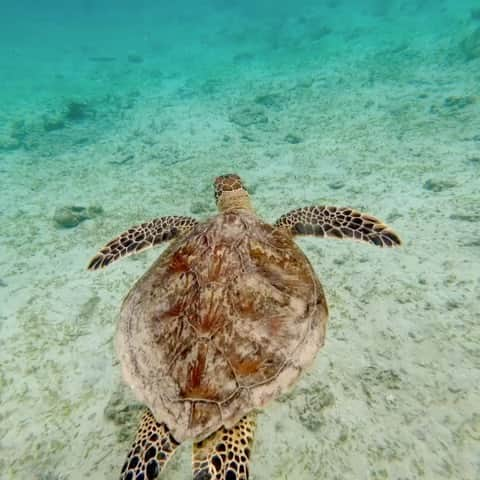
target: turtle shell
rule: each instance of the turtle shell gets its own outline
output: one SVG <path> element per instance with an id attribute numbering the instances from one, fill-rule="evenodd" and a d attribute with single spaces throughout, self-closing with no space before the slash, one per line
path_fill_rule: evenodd
<path id="1" fill-rule="evenodd" d="M 289 234 L 264 223 L 252 213 L 240 211 L 222 213 L 197 226 L 187 235 L 173 242 L 129 292 L 122 306 L 116 340 L 116 346 L 125 380 L 133 389 L 138 399 L 149 407 L 158 421 L 166 423 L 177 440 L 202 439 L 223 425 L 228 428 L 249 412 L 288 390 L 307 366 L 311 364 L 324 339 L 328 314 L 323 289 L 310 263 Z"/>

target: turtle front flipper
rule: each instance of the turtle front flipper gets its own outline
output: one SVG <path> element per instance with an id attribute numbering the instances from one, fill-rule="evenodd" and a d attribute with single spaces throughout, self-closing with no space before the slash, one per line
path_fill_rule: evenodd
<path id="1" fill-rule="evenodd" d="M 338 238 L 349 238 L 370 243 L 380 247 L 392 247 L 402 245 L 399 237 L 393 230 L 378 219 L 350 208 L 344 208 L 332 206 L 312 206 L 293 210 L 283 215 L 275 222 L 274 226 L 288 231 L 293 235 L 311 235 Z"/>
<path id="2" fill-rule="evenodd" d="M 193 449 L 193 480 L 249 480 L 249 461 L 255 428 L 255 418 L 254 414 L 249 414 L 241 419 L 236 425 L 229 429 L 223 427 L 218 430 L 205 439 L 194 444 Z"/>
<path id="3" fill-rule="evenodd" d="M 170 240 L 179 235 L 186 233 L 199 223 L 192 217 L 176 216 L 163 217 L 135 226 L 124 232 L 104 246 L 91 260 L 87 268 L 90 270 L 96 270 L 107 266 L 111 263 L 123 257 L 138 253 L 154 246 L 162 242 Z"/>
<path id="4" fill-rule="evenodd" d="M 121 473 L 120 480 L 153 480 L 157 477 L 173 454 L 179 444 L 170 433 L 168 427 L 163 423 L 157 422 L 150 410 L 146 410 L 142 417 L 134 442 L 123 466 Z"/>

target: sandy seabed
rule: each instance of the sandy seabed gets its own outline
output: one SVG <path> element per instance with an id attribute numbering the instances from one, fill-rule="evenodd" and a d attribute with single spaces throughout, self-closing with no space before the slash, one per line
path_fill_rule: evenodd
<path id="1" fill-rule="evenodd" d="M 95 99 L 96 116 L 87 111 L 84 119 L 70 119 L 63 128 L 45 133 L 32 120 L 31 143 L 0 152 L 1 199 L 0 264 L 0 478 L 46 480 L 115 479 L 135 430 L 137 407 L 122 384 L 112 342 L 120 303 L 134 282 L 162 251 L 162 247 L 125 259 L 100 272 L 87 272 L 85 266 L 99 247 L 130 226 L 163 215 L 191 215 L 201 219 L 215 213 L 212 180 L 218 174 L 237 172 L 246 180 L 258 215 L 270 222 L 292 208 L 314 204 L 348 205 L 384 219 L 405 241 L 401 249 L 384 250 L 353 242 L 308 238 L 298 240 L 324 284 L 331 312 L 327 341 L 314 366 L 293 391 L 261 413 L 252 460 L 252 479 L 348 479 L 433 479 L 472 480 L 479 477 L 480 417 L 480 102 L 478 62 L 444 61 L 445 50 L 420 51 L 417 44 L 395 49 L 394 42 L 379 53 L 348 54 L 324 60 L 286 61 L 268 69 L 255 57 L 239 57 L 241 76 L 234 70 L 200 80 L 180 74 L 164 75 L 161 84 L 128 92 L 116 98 Z M 59 228 L 53 220 L 55 209 L 67 205 L 100 206 L 104 212 L 71 228 Z M 165 470 L 164 479 L 190 478 L 190 446 L 183 446 Z M 147 67 L 138 65 L 139 76 Z"/>

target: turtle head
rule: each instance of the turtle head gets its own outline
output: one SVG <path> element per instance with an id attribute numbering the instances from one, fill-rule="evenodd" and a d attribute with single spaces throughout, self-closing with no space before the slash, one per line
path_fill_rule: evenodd
<path id="1" fill-rule="evenodd" d="M 226 174 L 216 178 L 214 182 L 215 194 L 215 198 L 219 211 L 223 212 L 223 211 L 235 209 L 242 209 L 252 211 L 252 207 L 248 193 L 240 177 L 235 174 Z"/>

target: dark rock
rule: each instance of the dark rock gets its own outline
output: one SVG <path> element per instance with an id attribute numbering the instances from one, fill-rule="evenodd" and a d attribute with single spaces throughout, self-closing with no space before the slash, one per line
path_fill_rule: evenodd
<path id="1" fill-rule="evenodd" d="M 467 61 L 473 60 L 480 57 L 480 28 L 477 28 L 460 42 L 460 48 L 465 57 Z"/>
<path id="2" fill-rule="evenodd" d="M 289 143 L 294 144 L 298 144 L 302 142 L 302 138 L 295 134 L 290 133 L 285 136 L 284 140 Z"/>
<path id="3" fill-rule="evenodd" d="M 471 137 L 464 137 L 460 140 L 465 141 L 469 141 L 480 142 L 480 134 L 477 134 Z"/>
<path id="4" fill-rule="evenodd" d="M 461 109 L 473 104 L 475 101 L 475 97 L 471 96 L 450 96 L 445 99 L 444 104 L 445 107 L 452 108 Z"/>
<path id="5" fill-rule="evenodd" d="M 461 307 L 462 305 L 462 303 L 460 301 L 452 299 L 448 300 L 447 299 L 446 306 L 447 310 L 451 311 Z"/>
<path id="6" fill-rule="evenodd" d="M 457 220 L 469 222 L 474 223 L 480 222 L 480 214 L 474 214 L 476 213 L 468 214 L 464 214 L 454 213 L 456 214 L 451 214 L 449 218 L 453 220 Z"/>
<path id="7" fill-rule="evenodd" d="M 92 115 L 93 111 L 87 102 L 74 100 L 67 101 L 65 113 L 65 118 L 70 121 L 79 121 L 83 120 Z"/>
<path id="8" fill-rule="evenodd" d="M 334 190 L 344 188 L 345 184 L 344 182 L 340 180 L 336 180 L 329 183 L 328 182 L 328 187 Z"/>
<path id="9" fill-rule="evenodd" d="M 140 64 L 138 63 L 143 63 L 144 60 L 142 56 L 138 54 L 134 53 L 130 54 L 129 54 L 127 58 L 130 63 L 135 63 Z"/>
<path id="10" fill-rule="evenodd" d="M 461 245 L 465 247 L 480 247 L 480 239 L 472 239 L 474 240 L 462 242 L 462 244 Z"/>
<path id="11" fill-rule="evenodd" d="M 429 179 L 424 183 L 423 188 L 430 191 L 437 192 L 437 193 L 447 189 L 454 188 L 452 187 L 458 186 L 456 182 L 452 180 L 439 180 Z"/>
<path id="12" fill-rule="evenodd" d="M 244 132 L 240 137 L 240 138 L 242 141 L 251 142 L 255 142 L 256 140 L 256 138 L 252 135 L 248 133 Z"/>
<path id="13" fill-rule="evenodd" d="M 72 140 L 72 144 L 77 146 L 78 145 L 85 145 L 89 143 L 90 142 L 90 138 L 88 137 L 79 137 L 81 138 L 74 139 Z"/>
<path id="14" fill-rule="evenodd" d="M 135 158 L 135 155 L 133 154 L 128 154 L 123 157 L 123 158 L 119 160 L 113 160 L 108 162 L 111 164 L 116 165 L 120 165 L 120 166 L 130 162 Z"/>
<path id="15" fill-rule="evenodd" d="M 264 112 L 261 108 L 250 107 L 246 107 L 236 111 L 231 114 L 229 118 L 231 122 L 236 124 L 242 127 L 247 127 L 253 125 L 264 124 L 268 122 L 268 118 Z"/>
<path id="16" fill-rule="evenodd" d="M 474 20 L 480 20 L 480 8 L 472 8 L 470 11 L 471 18 Z"/>
<path id="17" fill-rule="evenodd" d="M 254 102 L 257 104 L 262 105 L 268 108 L 280 108 L 283 104 L 283 99 L 281 95 L 277 94 L 266 94 L 262 95 L 259 95 L 255 97 Z"/>

